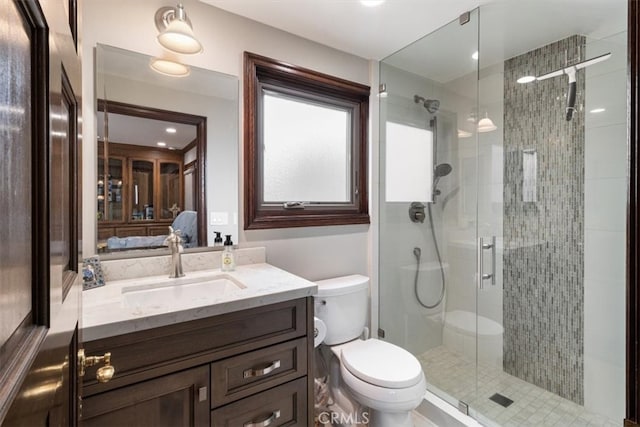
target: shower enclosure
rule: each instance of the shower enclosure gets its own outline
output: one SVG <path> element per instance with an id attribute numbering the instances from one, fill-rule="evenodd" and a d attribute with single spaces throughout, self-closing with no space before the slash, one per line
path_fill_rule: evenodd
<path id="1" fill-rule="evenodd" d="M 422 363 L 430 391 L 487 425 L 620 425 L 624 417 L 625 370 L 624 349 L 626 158 L 626 1 L 590 2 L 590 10 L 576 14 L 574 0 L 552 2 L 530 1 L 490 3 L 465 15 L 381 61 L 379 78 L 385 89 L 380 95 L 379 300 L 379 336 L 412 352 Z"/>

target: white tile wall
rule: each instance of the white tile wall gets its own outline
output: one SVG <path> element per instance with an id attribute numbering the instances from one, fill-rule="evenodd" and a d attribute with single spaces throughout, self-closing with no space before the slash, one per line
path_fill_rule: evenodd
<path id="1" fill-rule="evenodd" d="M 627 176 L 626 166 L 627 150 L 626 143 L 620 143 L 620 141 L 626 141 L 627 135 L 627 127 L 625 122 L 612 125 L 588 128 L 585 134 L 585 149 L 587 154 L 585 160 L 585 177 L 587 180 L 597 178 L 620 178 Z M 591 115 L 588 115 L 587 124 L 591 124 Z M 618 143 L 611 143 L 615 141 Z"/>
<path id="2" fill-rule="evenodd" d="M 616 420 L 622 420 L 624 415 L 625 373 L 625 263 L 627 175 L 626 158 L 627 146 L 626 113 L 626 53 L 625 38 L 623 33 L 608 40 L 587 42 L 587 58 L 608 52 L 612 53 L 611 59 L 588 68 L 586 73 L 585 124 L 585 198 L 584 351 L 584 405 L 590 410 Z M 589 112 L 596 107 L 605 108 L 605 112 L 595 114 Z"/>

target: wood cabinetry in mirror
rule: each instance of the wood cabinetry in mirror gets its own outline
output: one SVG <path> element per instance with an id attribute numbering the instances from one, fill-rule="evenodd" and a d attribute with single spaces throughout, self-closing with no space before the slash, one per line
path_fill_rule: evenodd
<path id="1" fill-rule="evenodd" d="M 178 213 L 184 210 L 193 210 L 193 207 L 185 206 L 183 170 L 184 150 L 169 150 L 133 145 L 98 141 L 98 173 L 97 182 L 98 230 L 99 240 L 105 240 L 112 236 L 127 237 L 136 235 L 147 236 L 167 234 L 168 226 L 171 225 Z"/>
<path id="2" fill-rule="evenodd" d="M 96 186 L 97 184 L 97 247 L 99 252 L 120 251 L 130 249 L 147 249 L 163 246 L 164 240 L 160 237 L 169 235 L 169 225 L 180 231 L 184 248 L 206 245 L 206 204 L 200 172 L 204 170 L 206 131 L 206 118 L 198 116 L 111 101 L 99 100 Z"/>

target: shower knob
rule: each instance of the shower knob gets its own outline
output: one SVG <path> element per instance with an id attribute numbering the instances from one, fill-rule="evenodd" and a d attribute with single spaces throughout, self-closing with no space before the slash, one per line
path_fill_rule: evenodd
<path id="1" fill-rule="evenodd" d="M 423 223 L 426 217 L 425 212 L 425 205 L 420 202 L 412 202 L 409 209 L 409 216 L 412 222 L 417 223 Z"/>

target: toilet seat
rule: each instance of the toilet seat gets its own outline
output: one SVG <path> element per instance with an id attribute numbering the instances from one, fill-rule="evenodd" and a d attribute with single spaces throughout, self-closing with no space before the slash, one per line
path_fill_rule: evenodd
<path id="1" fill-rule="evenodd" d="M 402 389 L 414 386 L 423 378 L 422 368 L 419 362 L 411 353 L 393 344 L 375 339 L 370 339 L 365 341 L 359 340 L 349 343 L 341 348 L 340 356 L 342 364 L 352 375 L 361 380 L 378 387 L 393 389 Z"/>
<path id="2" fill-rule="evenodd" d="M 397 412 L 410 411 L 416 408 L 422 400 L 427 390 L 425 376 L 421 374 L 418 382 L 410 387 L 399 389 L 385 388 L 368 383 L 356 377 L 342 364 L 340 364 L 341 379 L 348 390 L 354 397 L 357 401 L 365 406 L 379 411 L 392 412 Z"/>

